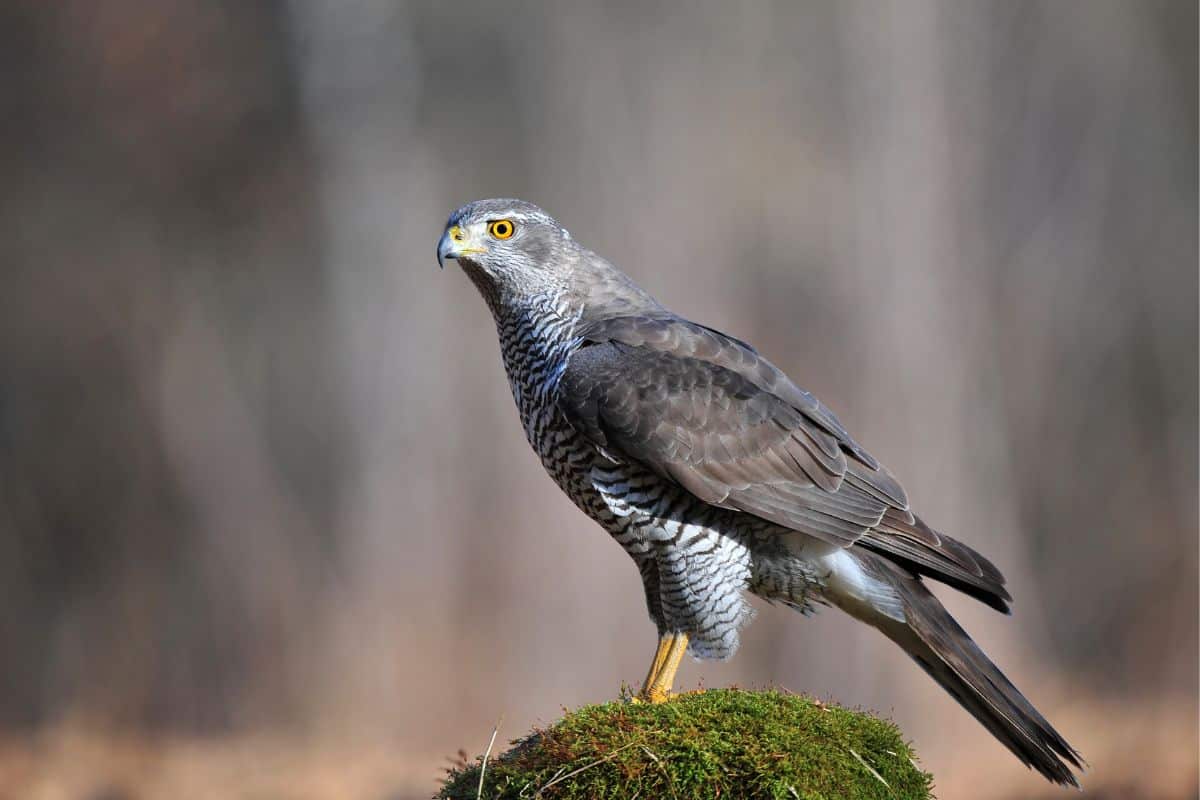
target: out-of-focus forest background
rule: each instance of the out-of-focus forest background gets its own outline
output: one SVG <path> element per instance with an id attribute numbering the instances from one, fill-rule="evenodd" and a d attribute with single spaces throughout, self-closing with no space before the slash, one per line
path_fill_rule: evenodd
<path id="1" fill-rule="evenodd" d="M 1197 797 L 1197 7 L 1194 2 L 467 3 L 297 0 L 277 3 L 11 0 L 0 13 L 0 798 L 425 797 L 458 747 L 477 754 L 502 716 L 501 741 L 642 678 L 655 638 L 629 558 L 559 494 L 523 441 L 485 306 L 454 265 L 439 273 L 433 251 L 449 211 L 480 196 L 518 196 L 535 201 L 677 311 L 748 340 L 824 401 L 903 481 L 924 518 L 989 554 L 1008 576 L 1017 603 L 1010 619 L 940 590 L 971 632 L 1091 762 L 1090 798 Z M 730 664 L 684 663 L 682 685 L 774 684 L 893 714 L 934 773 L 941 797 L 1019 798 L 1060 796 L 1024 769 L 884 638 L 831 610 L 812 619 L 764 608 Z"/>

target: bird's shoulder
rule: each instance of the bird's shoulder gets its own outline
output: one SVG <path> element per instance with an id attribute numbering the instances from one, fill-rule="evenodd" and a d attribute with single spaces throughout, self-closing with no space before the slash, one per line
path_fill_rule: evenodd
<path id="1" fill-rule="evenodd" d="M 777 405 L 800 414 L 793 422 L 809 424 L 831 451 L 842 451 L 872 470 L 880 468 L 878 461 L 852 438 L 835 414 L 812 394 L 796 385 L 786 374 L 745 341 L 711 327 L 684 318 L 657 305 L 632 311 L 622 308 L 583 315 L 577 328 L 577 346 L 568 369 L 569 381 L 583 382 L 594 392 L 596 382 L 628 381 L 635 378 L 646 396 L 648 388 L 657 384 L 666 395 L 694 390 L 698 386 L 716 386 L 720 394 L 749 409 Z"/>

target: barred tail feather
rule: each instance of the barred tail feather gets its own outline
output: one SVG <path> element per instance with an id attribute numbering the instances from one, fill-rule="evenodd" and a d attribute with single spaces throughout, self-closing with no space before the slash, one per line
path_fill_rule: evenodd
<path id="1" fill-rule="evenodd" d="M 903 610 L 903 622 L 884 609 L 873 610 L 855 599 L 829 598 L 854 616 L 876 627 L 898 645 L 1020 760 L 1052 782 L 1079 788 L 1079 783 L 1071 768 L 1083 769 L 1082 758 L 991 661 L 917 577 L 879 556 L 860 552 L 853 555 L 865 574 L 893 590 Z"/>

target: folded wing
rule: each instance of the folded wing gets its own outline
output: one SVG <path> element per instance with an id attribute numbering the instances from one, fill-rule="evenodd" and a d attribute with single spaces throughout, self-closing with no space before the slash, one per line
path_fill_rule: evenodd
<path id="1" fill-rule="evenodd" d="M 880 553 L 914 571 L 950 583 L 1000 610 L 1008 611 L 1002 575 L 990 562 L 966 546 L 929 528 L 909 511 L 906 493 L 894 477 L 851 437 L 836 416 L 745 343 L 711 329 L 665 313 L 660 315 L 626 316 L 589 322 L 559 381 L 559 406 L 572 424 L 613 458 L 635 460 L 682 486 L 707 503 L 745 512 L 842 547 L 858 545 Z"/>

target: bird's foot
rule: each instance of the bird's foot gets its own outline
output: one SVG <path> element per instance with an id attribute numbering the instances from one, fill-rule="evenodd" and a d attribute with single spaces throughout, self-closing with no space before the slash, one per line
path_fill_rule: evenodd
<path id="1" fill-rule="evenodd" d="M 631 701 L 636 702 L 654 704 L 664 703 L 669 699 L 676 672 L 687 648 L 688 636 L 683 633 L 672 633 L 661 636 L 651 667 L 641 690 Z"/>
<path id="2" fill-rule="evenodd" d="M 635 695 L 631 696 L 629 701 L 634 704 L 660 704 L 668 701 L 672 695 L 670 692 L 662 689 L 652 688 Z"/>

